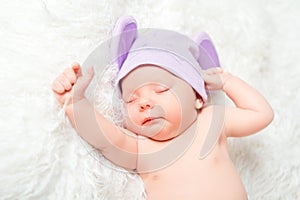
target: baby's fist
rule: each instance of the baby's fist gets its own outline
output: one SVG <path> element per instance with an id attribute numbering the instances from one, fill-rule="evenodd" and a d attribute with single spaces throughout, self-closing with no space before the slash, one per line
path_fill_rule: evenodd
<path id="1" fill-rule="evenodd" d="M 94 75 L 93 68 L 90 68 L 87 74 L 83 76 L 81 70 L 80 66 L 78 63 L 74 63 L 71 68 L 66 68 L 63 73 L 58 76 L 54 81 L 52 85 L 52 89 L 59 104 L 62 105 L 66 104 L 67 105 L 73 102 L 74 103 L 84 98 L 84 93 Z"/>
<path id="2" fill-rule="evenodd" d="M 202 71 L 202 76 L 204 80 L 206 88 L 206 89 L 211 90 L 219 90 L 223 89 L 224 84 L 230 75 L 230 74 L 223 72 L 223 70 L 219 67 L 214 67 L 216 68 L 212 68 Z"/>

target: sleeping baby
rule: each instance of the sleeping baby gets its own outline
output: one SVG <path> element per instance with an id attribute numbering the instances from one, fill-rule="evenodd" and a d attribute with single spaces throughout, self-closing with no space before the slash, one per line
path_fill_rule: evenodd
<path id="1" fill-rule="evenodd" d="M 52 85 L 52 89 L 58 102 L 62 105 L 66 105 L 66 114 L 78 134 L 91 145 L 100 151 L 108 159 L 117 165 L 139 174 L 143 181 L 148 199 L 179 199 L 240 200 L 247 199 L 247 194 L 240 178 L 229 156 L 227 148 L 227 137 L 243 137 L 258 132 L 267 126 L 273 119 L 273 110 L 261 94 L 239 78 L 222 70 L 214 47 L 208 35 L 201 33 L 195 41 L 184 35 L 172 31 L 148 29 L 138 34 L 136 22 L 132 17 L 126 16 L 119 19 L 114 30 L 114 37 L 111 44 L 112 60 L 119 67 L 115 79 L 115 88 L 124 105 L 125 112 L 123 126 L 120 127 L 103 117 L 85 97 L 85 91 L 94 75 L 94 71 L 91 66 L 84 75 L 79 64 L 75 63 L 56 78 Z M 227 106 L 210 102 L 210 91 L 223 91 L 233 102 L 235 106 Z"/>

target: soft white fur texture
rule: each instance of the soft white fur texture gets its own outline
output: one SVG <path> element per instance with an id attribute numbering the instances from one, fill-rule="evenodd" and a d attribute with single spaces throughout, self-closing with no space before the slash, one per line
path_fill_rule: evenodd
<path id="1" fill-rule="evenodd" d="M 0 199 L 145 199 L 143 184 L 137 175 L 129 173 L 110 164 L 77 136 L 52 96 L 51 84 L 55 77 L 74 61 L 83 63 L 89 54 L 103 41 L 109 38 L 113 25 L 118 17 L 125 14 L 133 15 L 141 27 L 167 28 L 192 36 L 201 31 L 209 32 L 214 41 L 218 50 L 223 69 L 237 75 L 259 90 L 268 99 L 275 111 L 275 118 L 272 124 L 258 134 L 244 138 L 230 139 L 229 144 L 230 153 L 246 187 L 250 200 L 300 199 L 300 168 L 299 149 L 300 141 L 299 132 L 300 110 L 299 77 L 300 47 L 298 38 L 300 34 L 299 0 L 253 0 L 249 1 L 231 0 L 218 1 L 214 0 L 168 1 L 143 1 L 133 0 L 129 1 L 73 0 L 29 0 L 25 1 L 9 0 L 0 0 L 0 132 Z"/>

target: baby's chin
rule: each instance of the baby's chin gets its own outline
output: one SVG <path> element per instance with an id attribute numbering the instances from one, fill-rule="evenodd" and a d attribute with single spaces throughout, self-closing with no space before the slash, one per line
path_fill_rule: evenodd
<path id="1" fill-rule="evenodd" d="M 157 119 L 142 125 L 138 126 L 133 124 L 128 124 L 125 126 L 127 130 L 128 130 L 136 134 L 137 135 L 143 136 L 149 138 L 153 140 L 160 141 L 166 141 L 171 139 L 179 135 L 183 132 L 178 129 L 178 127 L 173 127 L 170 125 L 168 125 L 166 121 L 162 119 Z"/>
<path id="2" fill-rule="evenodd" d="M 194 116 L 190 115 L 183 118 L 186 120 L 182 120 L 178 123 L 173 123 L 169 121 L 163 117 L 159 117 L 152 120 L 151 121 L 141 125 L 139 124 L 135 124 L 134 122 L 127 118 L 125 118 L 124 125 L 125 128 L 135 134 L 138 135 L 157 141 L 167 141 L 177 137 L 177 136 L 181 135 L 187 131 L 197 120 L 197 115 Z"/>

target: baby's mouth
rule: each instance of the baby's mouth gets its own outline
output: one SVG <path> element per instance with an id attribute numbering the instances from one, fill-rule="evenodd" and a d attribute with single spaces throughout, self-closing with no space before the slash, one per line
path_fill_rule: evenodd
<path id="1" fill-rule="evenodd" d="M 150 125 L 154 120 L 159 119 L 159 117 L 148 117 L 144 119 L 142 123 L 142 126 Z"/>

